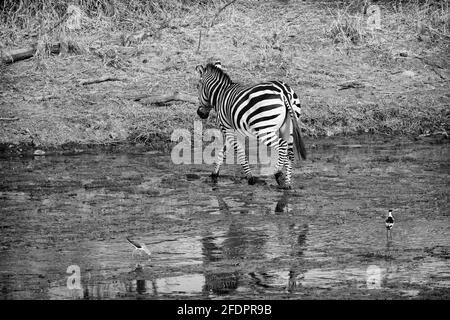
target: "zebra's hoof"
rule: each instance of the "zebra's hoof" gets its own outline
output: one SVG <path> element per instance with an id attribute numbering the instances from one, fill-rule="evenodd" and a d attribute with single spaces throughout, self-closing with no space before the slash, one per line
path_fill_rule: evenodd
<path id="1" fill-rule="evenodd" d="M 250 185 L 254 185 L 257 181 L 255 177 L 251 177 L 249 178 L 248 179 L 248 184 Z"/>
<path id="2" fill-rule="evenodd" d="M 277 182 L 279 186 L 284 187 L 285 185 L 284 176 L 283 178 L 283 174 L 280 170 L 280 172 L 275 173 L 275 175 L 274 175 Z"/>
<path id="3" fill-rule="evenodd" d="M 292 186 L 290 185 L 281 185 L 277 187 L 280 189 L 285 190 L 292 190 Z"/>
<path id="4" fill-rule="evenodd" d="M 217 183 L 218 179 L 218 175 L 219 176 L 217 173 L 213 173 L 212 172 L 211 177 L 213 183 Z"/>

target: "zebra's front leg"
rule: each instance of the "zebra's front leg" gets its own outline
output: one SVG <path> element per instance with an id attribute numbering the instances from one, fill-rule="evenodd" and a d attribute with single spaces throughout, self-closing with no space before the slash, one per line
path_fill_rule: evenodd
<path id="1" fill-rule="evenodd" d="M 220 151 L 219 151 L 216 163 L 213 171 L 211 174 L 212 181 L 215 183 L 217 183 L 218 178 L 221 165 L 222 165 L 226 158 L 226 151 L 227 147 L 225 143 L 223 147 Z"/>

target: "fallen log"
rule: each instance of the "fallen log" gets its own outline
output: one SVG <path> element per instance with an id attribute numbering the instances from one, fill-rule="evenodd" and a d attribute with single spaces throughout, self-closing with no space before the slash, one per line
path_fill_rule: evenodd
<path id="1" fill-rule="evenodd" d="M 104 82 L 109 81 L 122 81 L 125 79 L 109 76 L 105 76 L 100 78 L 88 79 L 81 80 L 78 82 L 82 85 L 87 85 Z"/>
<path id="2" fill-rule="evenodd" d="M 348 81 L 337 85 L 340 87 L 336 90 L 343 90 L 351 88 L 364 88 L 365 86 L 363 83 L 357 80 L 351 80 L 353 81 Z"/>
<path id="3" fill-rule="evenodd" d="M 143 104 L 163 104 L 172 101 L 183 101 L 188 102 L 193 104 L 197 104 L 198 102 L 198 98 L 194 96 L 191 95 L 178 92 L 174 92 L 173 94 L 159 95 L 154 96 L 144 95 L 139 96 L 134 98 L 134 101 L 138 101 Z"/>
<path id="4" fill-rule="evenodd" d="M 52 94 L 48 95 L 45 95 L 33 97 L 30 99 L 36 99 L 34 100 L 41 101 L 48 100 L 57 98 L 57 96 Z"/>
<path id="5" fill-rule="evenodd" d="M 4 117 L 0 118 L 0 121 L 17 121 L 20 119 L 16 117 L 8 118 L 2 118 Z"/>
<path id="6" fill-rule="evenodd" d="M 34 56 L 37 50 L 37 44 L 33 44 L 33 45 L 27 48 L 24 48 L 15 50 L 8 52 L 2 52 L 1 55 L 1 61 L 6 64 L 10 64 L 19 61 L 30 58 Z M 51 54 L 59 54 L 60 52 L 60 44 L 58 43 L 59 44 L 54 44 L 49 48 Z"/>
<path id="7" fill-rule="evenodd" d="M 1 58 L 3 63 L 8 64 L 12 63 L 32 57 L 35 53 L 37 48 L 33 47 L 29 47 L 31 48 L 19 49 L 6 53 L 2 52 Z"/>

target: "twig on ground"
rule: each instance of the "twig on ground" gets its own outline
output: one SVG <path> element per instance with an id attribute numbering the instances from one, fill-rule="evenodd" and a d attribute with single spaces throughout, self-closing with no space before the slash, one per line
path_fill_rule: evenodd
<path id="1" fill-rule="evenodd" d="M 33 99 L 40 101 L 42 101 L 56 98 L 58 96 L 56 96 L 52 94 L 48 95 L 45 95 L 33 97 Z"/>
<path id="2" fill-rule="evenodd" d="M 449 137 L 448 133 L 444 130 L 444 131 L 428 133 L 420 134 L 419 137 L 427 137 L 441 135 L 447 138 Z"/>
<path id="3" fill-rule="evenodd" d="M 450 36 L 440 32 L 441 31 L 435 30 L 436 29 L 429 27 L 431 26 L 426 27 L 433 33 L 437 35 L 445 38 L 450 39 Z"/>
<path id="4" fill-rule="evenodd" d="M 447 78 L 441 75 L 436 69 L 431 66 L 431 70 L 435 73 L 443 80 L 447 80 Z"/>
<path id="5" fill-rule="evenodd" d="M 126 79 L 109 76 L 99 77 L 101 78 L 87 79 L 81 80 L 78 82 L 82 85 L 87 85 L 104 82 L 109 81 L 122 81 L 126 80 Z"/>
<path id="6" fill-rule="evenodd" d="M 134 101 L 138 101 L 143 104 L 163 104 L 172 101 L 183 101 L 188 102 L 194 104 L 198 103 L 198 99 L 196 97 L 186 94 L 178 92 L 174 92 L 173 94 L 159 95 L 153 96 L 145 95 L 139 96 L 134 98 Z"/>
<path id="7" fill-rule="evenodd" d="M 64 13 L 62 17 L 52 26 L 47 30 L 46 30 L 41 33 L 46 34 L 51 33 L 54 29 L 61 25 L 66 19 L 68 15 L 67 11 L 66 13 Z M 30 37 L 38 37 L 39 35 L 39 33 L 37 32 L 35 32 L 27 35 Z"/>
<path id="8" fill-rule="evenodd" d="M 424 64 L 426 64 L 430 66 L 432 71 L 438 75 L 442 80 L 446 80 L 447 78 L 441 75 L 435 68 L 444 69 L 442 66 L 438 64 L 433 62 L 426 58 L 418 55 L 412 54 L 411 57 L 421 60 Z"/>
<path id="9" fill-rule="evenodd" d="M 65 12 L 61 18 L 60 19 L 60 20 L 55 23 L 52 27 L 48 29 L 45 33 L 49 33 L 51 32 L 65 21 L 68 15 L 68 12 Z"/>
<path id="10" fill-rule="evenodd" d="M 16 121 L 20 119 L 16 117 L 11 117 L 13 118 L 0 118 L 0 121 Z"/>
<path id="11" fill-rule="evenodd" d="M 202 30 L 200 30 L 199 36 L 198 45 L 196 53 L 199 53 L 200 52 L 201 42 L 202 34 Z"/>
<path id="12" fill-rule="evenodd" d="M 354 81 L 348 81 L 337 85 L 340 87 L 336 90 L 343 90 L 351 88 L 364 88 L 365 86 L 364 84 L 356 80 L 352 80 Z"/>

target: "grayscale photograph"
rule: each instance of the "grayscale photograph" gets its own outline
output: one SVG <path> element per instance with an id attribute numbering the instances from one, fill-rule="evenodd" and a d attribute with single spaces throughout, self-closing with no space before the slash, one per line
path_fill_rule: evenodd
<path id="1" fill-rule="evenodd" d="M 450 3 L 446 0 L 90 0 L 0 0 L 0 300 L 168 300 L 179 303 L 175 314 L 207 317 L 213 314 L 270 315 L 274 309 L 273 300 L 450 300 Z M 216 308 L 194 306 L 200 300 L 232 300 L 236 303 Z M 239 305 L 239 300 L 255 300 L 253 304 Z"/>

